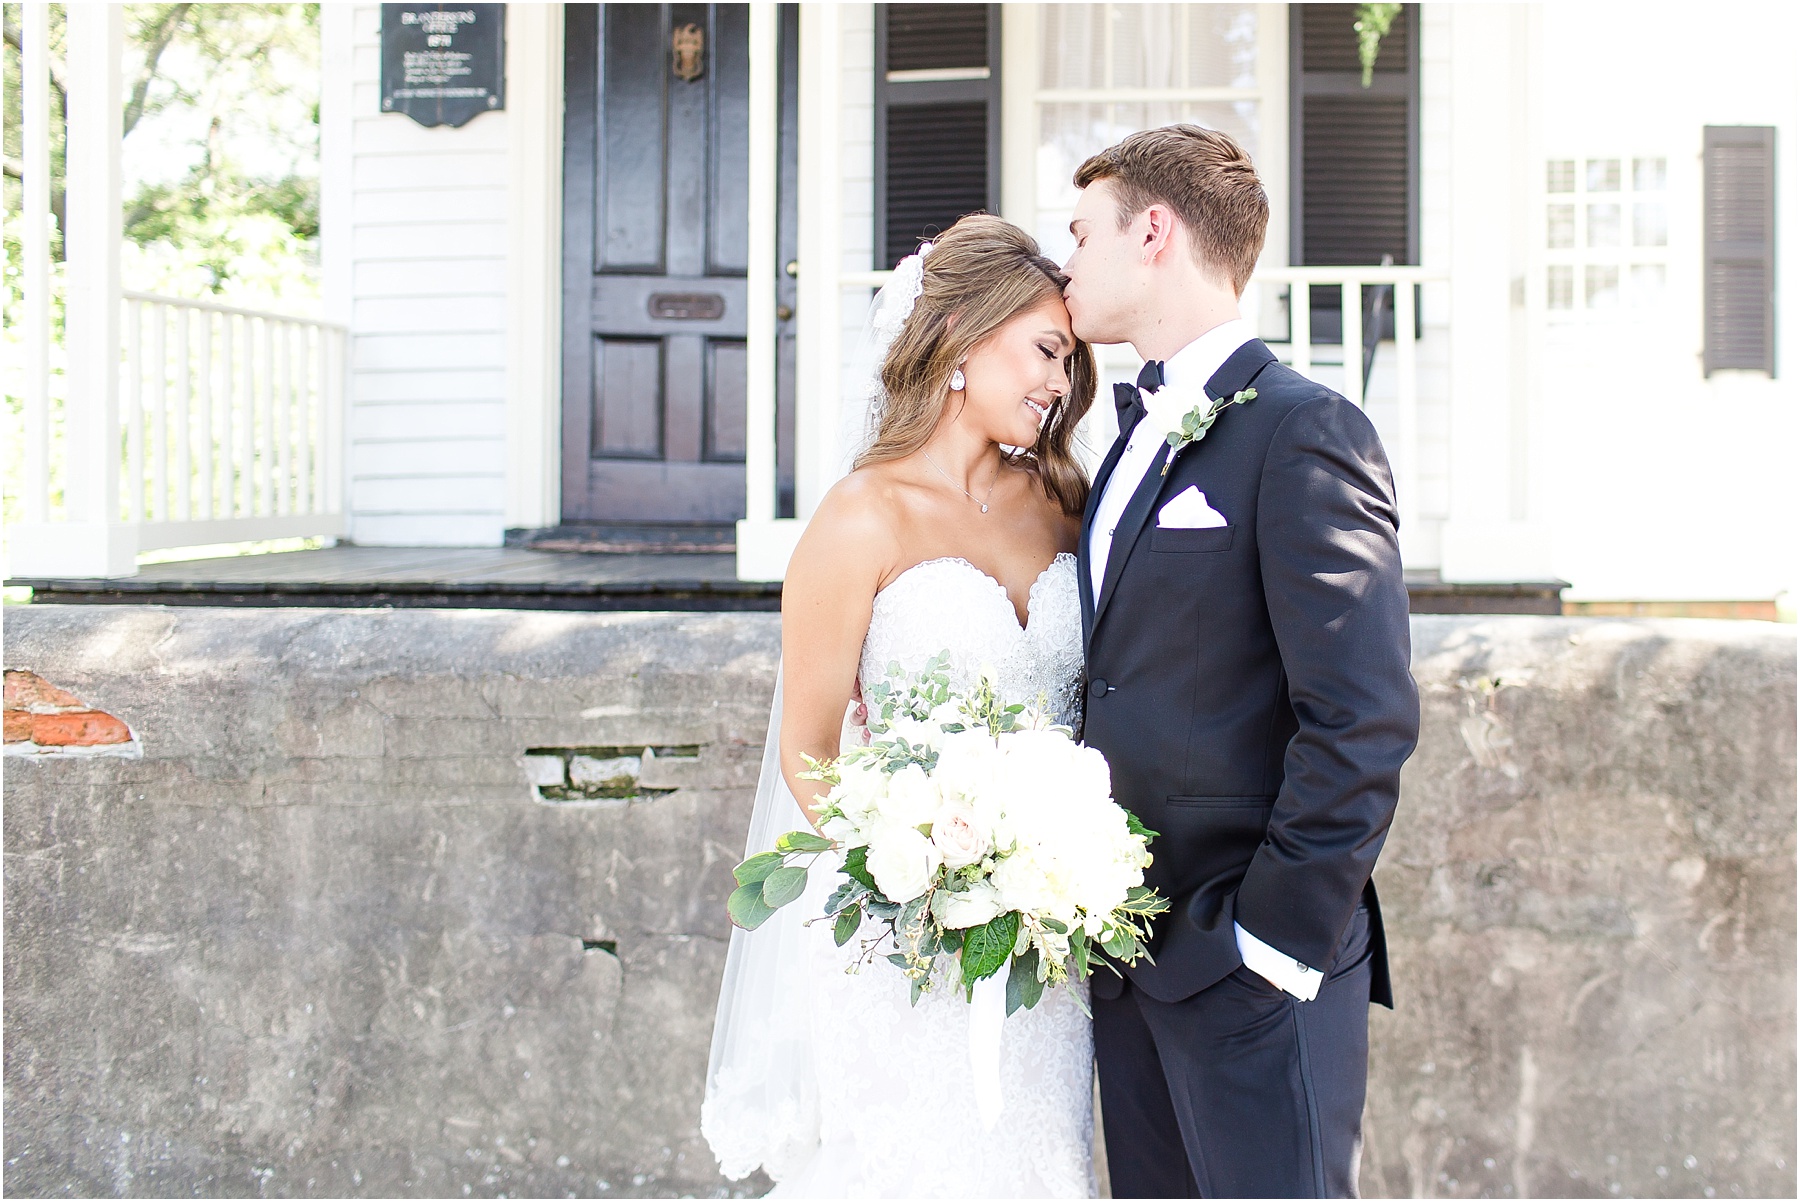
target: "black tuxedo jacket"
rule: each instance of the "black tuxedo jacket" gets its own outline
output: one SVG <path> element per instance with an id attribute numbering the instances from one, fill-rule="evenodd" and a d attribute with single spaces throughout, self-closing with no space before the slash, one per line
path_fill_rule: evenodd
<path id="1" fill-rule="evenodd" d="M 1215 399 L 1254 386 L 1256 399 L 1225 409 L 1202 441 L 1179 452 L 1165 477 L 1152 465 L 1116 527 L 1099 597 L 1092 594 L 1088 536 L 1095 508 L 1131 432 L 1124 430 L 1100 469 L 1090 497 L 1079 552 L 1087 667 L 1084 739 L 1109 758 L 1115 798 L 1159 834 L 1145 879 L 1173 903 L 1154 923 L 1149 962 L 1125 970 L 1134 985 L 1163 1002 L 1181 1001 L 1219 981 L 1241 964 L 1233 921 L 1267 943 L 1326 974 L 1360 901 L 1372 910 L 1372 1001 L 1393 1005 L 1380 914 L 1370 876 L 1396 806 L 1400 769 L 1416 744 L 1419 720 L 1391 470 L 1367 416 L 1341 397 L 1278 363 L 1263 342 L 1252 340 L 1234 353 L 1205 386 Z M 1155 522 L 1160 506 L 1193 484 L 1229 523 L 1218 528 L 1162 529 Z M 1121 983 L 1105 970 L 1093 976 L 1096 993 L 1115 996 Z"/>

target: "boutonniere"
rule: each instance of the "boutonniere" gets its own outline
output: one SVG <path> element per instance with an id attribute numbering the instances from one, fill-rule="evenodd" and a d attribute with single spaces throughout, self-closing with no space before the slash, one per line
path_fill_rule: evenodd
<path id="1" fill-rule="evenodd" d="M 1231 406 L 1255 399 L 1257 394 L 1254 387 L 1237 391 L 1231 398 L 1209 399 L 1205 405 L 1195 405 L 1183 412 L 1176 412 L 1171 409 L 1159 413 L 1153 397 L 1147 408 L 1146 418 L 1156 424 L 1152 427 L 1162 430 L 1169 448 L 1162 470 L 1165 476 L 1176 454 L 1184 447 L 1201 441 L 1222 412 Z"/>

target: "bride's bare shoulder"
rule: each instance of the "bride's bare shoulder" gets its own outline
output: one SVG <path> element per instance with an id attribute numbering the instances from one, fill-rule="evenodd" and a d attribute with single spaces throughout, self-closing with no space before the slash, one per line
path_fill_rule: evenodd
<path id="1" fill-rule="evenodd" d="M 850 573 L 878 578 L 899 551 L 898 527 L 902 502 L 895 478 L 881 464 L 855 470 L 832 486 L 822 498 L 796 548 L 789 578 L 796 566 L 803 572 L 816 566 L 841 579 Z"/>

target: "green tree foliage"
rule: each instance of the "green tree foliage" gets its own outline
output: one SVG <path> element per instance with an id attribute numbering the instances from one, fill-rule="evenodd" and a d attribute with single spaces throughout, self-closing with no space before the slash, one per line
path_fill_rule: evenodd
<path id="1" fill-rule="evenodd" d="M 320 43 L 318 4 L 179 4 L 125 5 L 122 280 L 126 288 L 293 311 L 317 300 Z M 17 521 L 23 428 L 22 303 L 23 102 L 21 4 L 3 7 L 4 51 L 4 310 L 4 434 L 0 441 L 0 474 L 5 480 L 4 518 Z M 67 90 L 65 5 L 48 7 L 50 79 L 32 84 L 51 91 L 51 413 L 53 465 L 62 418 L 62 284 Z"/>
<path id="2" fill-rule="evenodd" d="M 317 293 L 319 36 L 317 4 L 180 4 L 130 4 L 125 7 L 124 212 L 126 286 L 185 295 L 208 293 L 263 304 Z M 11 214 L 20 212 L 23 148 L 19 4 L 5 7 L 6 203 Z M 50 6 L 51 40 L 53 257 L 62 259 L 66 82 L 63 5 Z M 8 264 L 20 259 L 15 222 L 8 221 Z M 18 295 L 16 269 L 9 266 L 10 301 Z"/>

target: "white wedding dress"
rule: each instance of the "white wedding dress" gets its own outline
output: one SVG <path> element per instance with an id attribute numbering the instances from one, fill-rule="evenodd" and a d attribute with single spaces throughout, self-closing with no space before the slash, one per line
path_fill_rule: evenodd
<path id="1" fill-rule="evenodd" d="M 742 1051 L 722 1064 L 717 1042 L 702 1126 L 728 1176 L 741 1177 L 760 1165 L 779 1181 L 770 1197 L 1092 1197 L 1096 1191 L 1092 1160 L 1092 1037 L 1089 1019 L 1066 987 L 1046 992 L 1036 1008 L 1014 1012 L 1001 1026 L 1000 1073 L 1002 1108 L 994 1130 L 984 1133 L 970 1081 L 970 1006 L 956 989 L 938 988 L 911 1005 L 906 978 L 880 960 L 847 974 L 857 946 L 835 947 L 829 923 L 798 924 L 820 912 L 838 874 L 814 871 L 806 897 L 779 912 L 753 939 L 780 921 L 794 925 L 767 939 L 795 938 L 781 1001 L 798 1015 L 770 1074 L 778 1076 L 797 1054 L 806 1060 L 797 1077 L 772 1098 L 767 1082 L 747 1080 Z M 961 558 L 932 559 L 906 570 L 876 596 L 859 668 L 862 681 L 874 684 L 896 663 L 908 674 L 948 650 L 953 686 L 968 686 L 986 668 L 1009 700 L 1035 702 L 1042 696 L 1054 720 L 1074 726 L 1080 718 L 1081 620 L 1074 555 L 1059 554 L 1032 585 L 1023 628 L 1001 583 Z"/>

